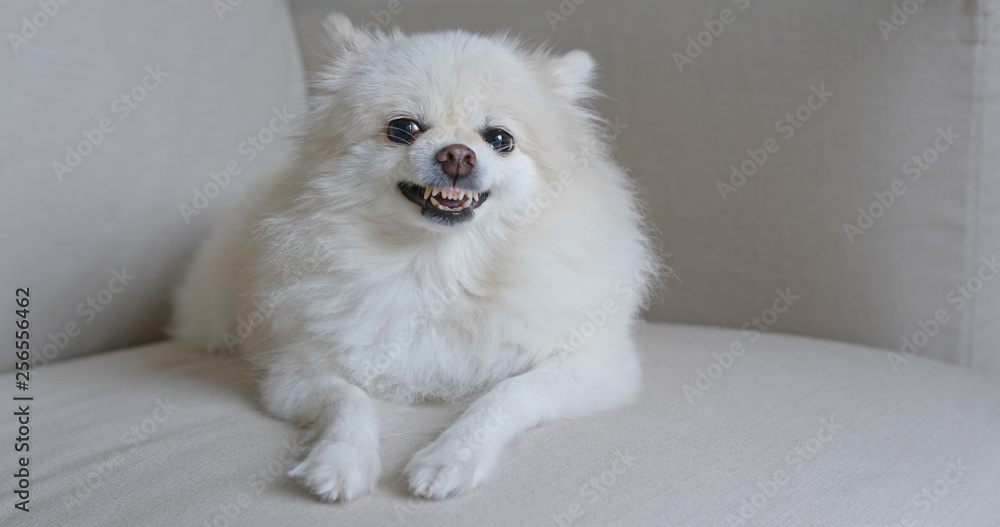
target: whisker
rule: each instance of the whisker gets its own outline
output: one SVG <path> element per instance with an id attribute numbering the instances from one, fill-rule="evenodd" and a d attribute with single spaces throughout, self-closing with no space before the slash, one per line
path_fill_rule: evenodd
<path id="1" fill-rule="evenodd" d="M 402 132 L 408 136 L 409 136 L 409 140 L 414 141 L 415 141 L 416 138 L 412 133 L 405 129 L 398 127 L 389 127 L 386 129 L 390 131 L 393 130 Z"/>

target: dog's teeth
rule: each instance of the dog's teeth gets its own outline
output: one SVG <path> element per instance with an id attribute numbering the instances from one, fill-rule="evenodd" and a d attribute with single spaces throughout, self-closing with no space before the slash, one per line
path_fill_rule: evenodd
<path id="1" fill-rule="evenodd" d="M 429 200 L 431 204 L 440 210 L 448 212 L 459 212 L 472 207 L 475 201 L 479 201 L 479 192 L 460 190 L 456 192 L 451 191 L 444 188 L 427 186 L 424 192 L 424 199 Z M 453 201 L 460 201 L 456 207 L 451 207 L 443 205 L 435 198 L 439 197 Z"/>

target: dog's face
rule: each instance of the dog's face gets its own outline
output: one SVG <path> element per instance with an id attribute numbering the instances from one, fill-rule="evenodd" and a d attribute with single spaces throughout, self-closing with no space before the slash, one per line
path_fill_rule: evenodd
<path id="1" fill-rule="evenodd" d="M 387 182 L 406 200 L 404 217 L 428 227 L 452 227 L 474 221 L 478 213 L 485 214 L 497 204 L 530 193 L 539 178 L 537 168 L 524 148 L 529 136 L 508 83 L 502 85 L 497 79 L 495 65 L 477 64 L 475 56 L 463 56 L 447 48 L 442 48 L 430 38 L 408 38 L 403 47 L 409 48 L 418 57 L 429 57 L 421 62 L 412 60 L 394 65 L 410 69 L 399 74 L 376 79 L 387 93 L 396 94 L 376 110 L 384 136 L 379 141 L 380 155 L 393 164 Z M 485 209 L 481 208 L 491 199 L 495 201 Z M 483 56 L 482 60 L 499 58 Z"/>
<path id="2" fill-rule="evenodd" d="M 567 137 L 581 130 L 573 130 L 575 102 L 588 94 L 593 62 L 583 51 L 556 58 L 542 52 L 523 51 L 504 38 L 452 33 L 377 36 L 355 30 L 344 17 L 334 16 L 328 21 L 338 55 L 318 85 L 330 93 L 325 125 L 340 128 L 335 140 L 346 145 L 336 153 L 337 177 L 358 194 L 368 212 L 440 232 L 483 221 L 501 221 L 521 213 L 557 171 L 553 165 Z"/>

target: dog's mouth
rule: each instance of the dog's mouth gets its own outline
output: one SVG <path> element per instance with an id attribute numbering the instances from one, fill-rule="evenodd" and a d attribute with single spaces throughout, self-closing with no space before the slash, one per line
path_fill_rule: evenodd
<path id="1" fill-rule="evenodd" d="M 434 221 L 448 225 L 469 221 L 474 217 L 475 209 L 482 205 L 490 195 L 490 191 L 472 191 L 453 186 L 449 187 L 424 187 L 411 182 L 399 182 L 398 187 L 405 197 L 415 204 L 421 206 L 421 211 L 424 216 Z"/>

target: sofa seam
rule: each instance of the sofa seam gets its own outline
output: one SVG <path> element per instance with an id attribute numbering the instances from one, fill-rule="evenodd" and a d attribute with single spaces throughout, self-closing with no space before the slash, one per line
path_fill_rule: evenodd
<path id="1" fill-rule="evenodd" d="M 970 151 L 971 161 L 968 187 L 969 211 L 967 218 L 969 225 L 966 276 L 973 276 L 981 250 L 982 195 L 983 151 L 985 126 L 984 122 L 985 96 L 988 62 L 985 58 L 991 38 L 990 17 L 985 4 L 990 0 L 976 0 L 973 24 L 973 91 L 971 104 L 970 129 L 971 146 Z M 977 320 L 978 295 L 970 299 L 964 334 L 962 339 L 961 362 L 965 367 L 974 367 L 978 342 L 976 330 Z"/>

